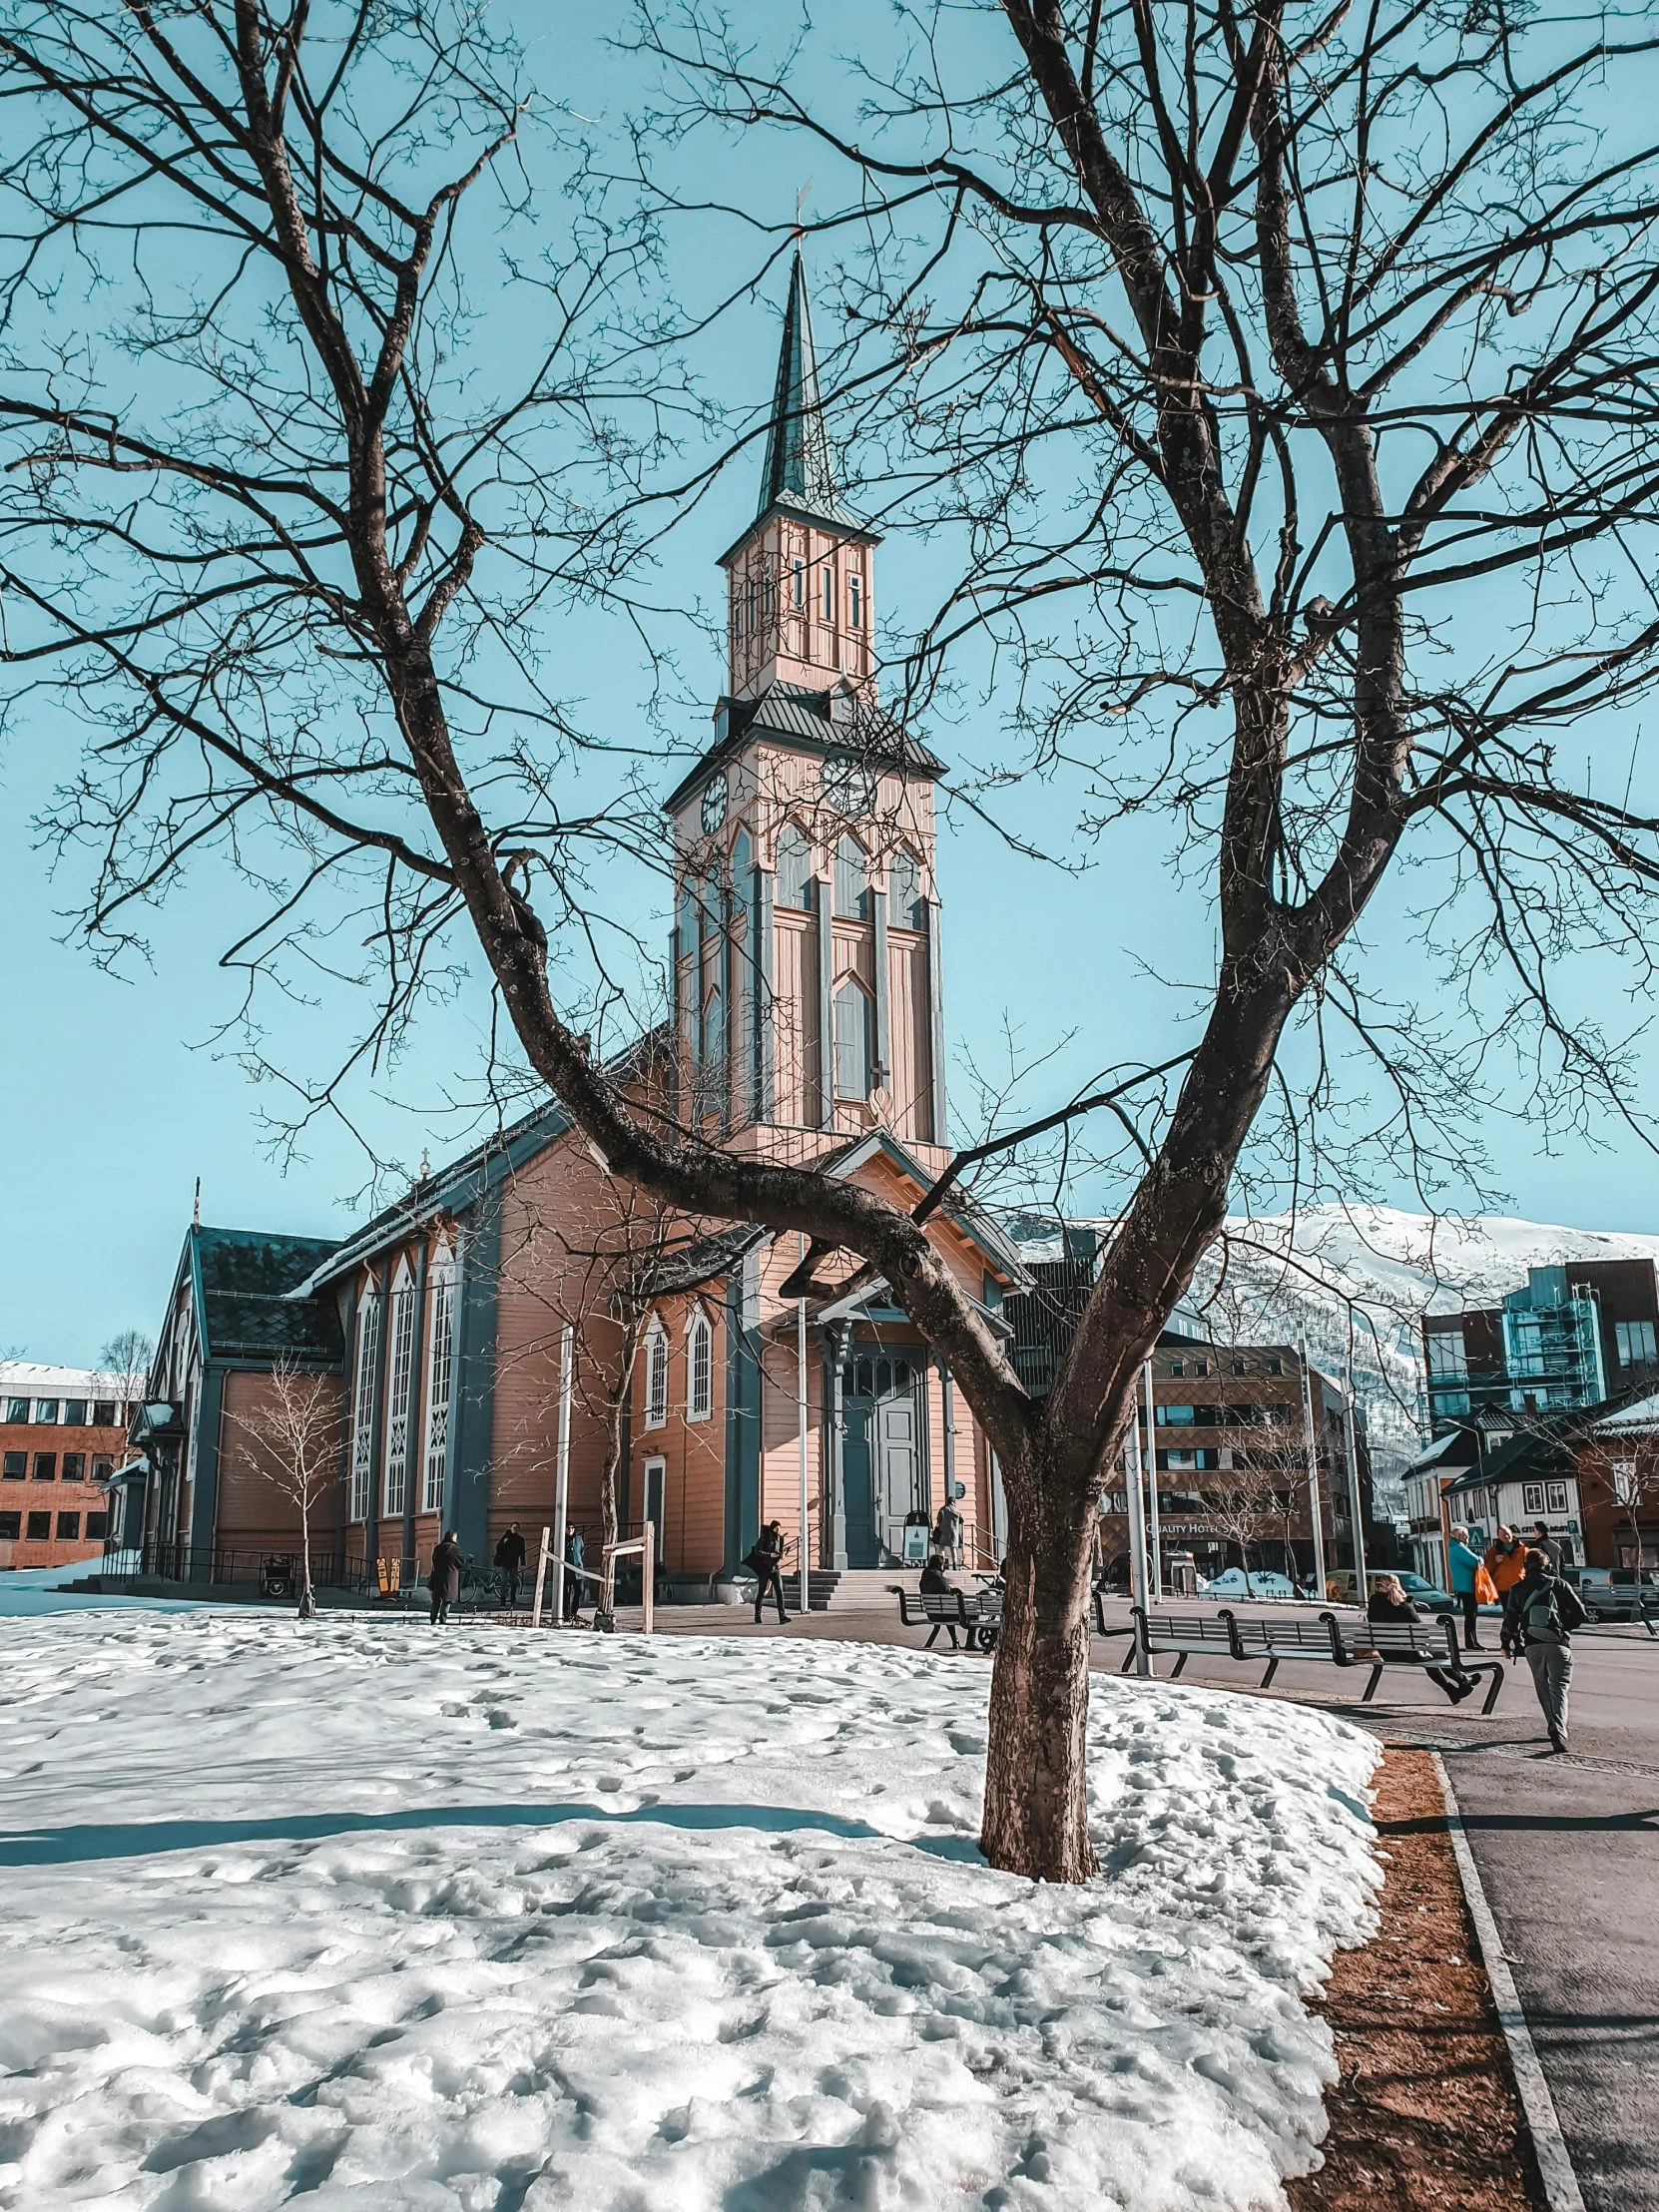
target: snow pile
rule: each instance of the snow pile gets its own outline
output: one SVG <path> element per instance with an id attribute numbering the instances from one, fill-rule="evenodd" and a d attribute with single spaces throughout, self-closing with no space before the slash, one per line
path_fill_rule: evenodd
<path id="1" fill-rule="evenodd" d="M 975 1851 L 988 1672 L 981 1662 L 832 1642 L 537 1637 L 500 1629 L 201 1613 L 3 1623 L 6 1918 L 0 1940 L 0 2203 L 37 2212 L 92 2203 L 215 2212 L 287 2204 L 442 2212 L 784 2212 L 822 2206 L 1247 2212 L 1284 2203 L 1279 2178 L 1317 2165 L 1331 2038 L 1300 2002 L 1338 1946 L 1365 1938 L 1374 1874 L 1364 1802 L 1375 1741 L 1321 1713 L 1210 1690 L 1095 1679 L 1094 1820 L 1104 1873 L 1085 1889 L 1038 1888 L 988 1870 Z"/>

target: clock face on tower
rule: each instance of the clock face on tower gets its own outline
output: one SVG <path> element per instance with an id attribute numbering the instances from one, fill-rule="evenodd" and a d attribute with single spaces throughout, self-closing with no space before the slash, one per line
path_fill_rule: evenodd
<path id="1" fill-rule="evenodd" d="M 709 835 L 717 833 L 725 822 L 728 808 L 728 792 L 724 777 L 716 776 L 710 780 L 704 791 L 701 804 L 701 823 L 704 832 Z"/>
<path id="2" fill-rule="evenodd" d="M 845 818 L 869 814 L 873 809 L 876 795 L 875 778 L 866 766 L 843 755 L 833 755 L 823 762 L 820 774 L 821 797 L 827 805 Z"/>

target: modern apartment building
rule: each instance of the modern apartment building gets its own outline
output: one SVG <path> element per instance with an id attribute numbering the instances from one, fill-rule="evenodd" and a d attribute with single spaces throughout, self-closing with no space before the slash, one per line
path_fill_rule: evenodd
<path id="1" fill-rule="evenodd" d="M 1499 1305 L 1451 1315 L 1425 1315 L 1422 1330 L 1430 1428 L 1435 1437 L 1471 1422 L 1489 1433 L 1510 1430 L 1518 1419 L 1599 1403 L 1659 1380 L 1659 1284 L 1650 1258 L 1577 1262 L 1529 1269 L 1526 1286 L 1506 1295 Z"/>
<path id="2" fill-rule="evenodd" d="M 91 1371 L 13 1361 L 0 1363 L 0 1570 L 65 1566 L 102 1554 L 109 1525 L 109 1482 L 125 1454 L 131 1379 Z"/>

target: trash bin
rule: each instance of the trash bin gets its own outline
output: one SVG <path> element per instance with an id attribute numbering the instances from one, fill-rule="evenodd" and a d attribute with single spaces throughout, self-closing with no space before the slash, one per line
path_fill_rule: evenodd
<path id="1" fill-rule="evenodd" d="M 296 1590 L 293 1559 L 291 1555 L 269 1555 L 264 1560 L 260 1591 L 262 1599 L 273 1601 L 285 1601 L 294 1598 Z"/>

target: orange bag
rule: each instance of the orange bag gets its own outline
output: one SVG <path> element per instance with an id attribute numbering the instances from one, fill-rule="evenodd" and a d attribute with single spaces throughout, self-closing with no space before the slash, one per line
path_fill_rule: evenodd
<path id="1" fill-rule="evenodd" d="M 1474 1585 L 1477 1602 L 1481 1605 L 1492 1605 L 1498 1603 L 1498 1592 L 1491 1575 L 1483 1561 L 1477 1566 Z"/>

